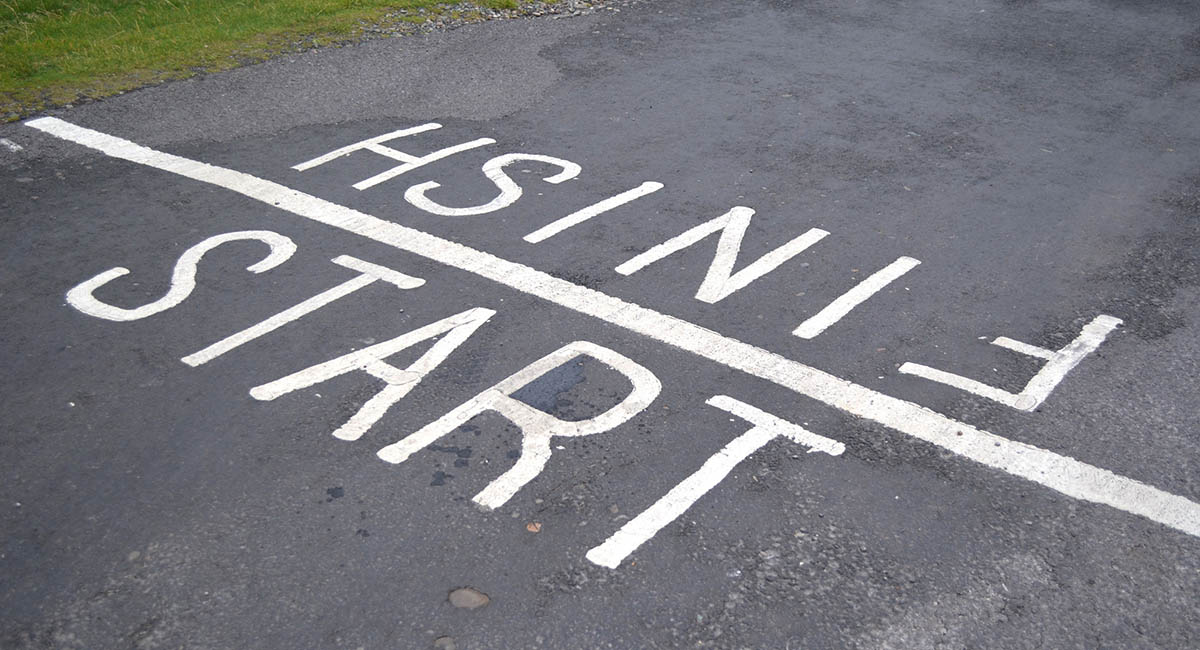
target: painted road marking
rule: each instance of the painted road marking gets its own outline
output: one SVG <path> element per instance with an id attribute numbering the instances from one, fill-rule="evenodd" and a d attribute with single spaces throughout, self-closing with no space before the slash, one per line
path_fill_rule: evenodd
<path id="1" fill-rule="evenodd" d="M 360 150 L 367 150 L 401 162 L 402 164 L 352 185 L 355 189 L 364 190 L 412 170 L 454 154 L 495 143 L 494 139 L 482 138 L 439 150 L 423 156 L 415 156 L 383 145 L 382 142 L 441 128 L 441 123 L 428 123 L 419 126 L 398 130 L 345 146 L 292 167 L 298 171 L 304 171 Z"/>
<path id="2" fill-rule="evenodd" d="M 95 291 L 115 279 L 130 273 L 127 268 L 117 267 L 101 273 L 69 290 L 66 297 L 69 304 L 80 311 L 94 317 L 121 322 L 138 320 L 169 309 L 183 302 L 195 288 L 195 276 L 200 259 L 210 250 L 230 241 L 255 240 L 269 245 L 270 252 L 264 259 L 247 267 L 247 270 L 257 274 L 271 269 L 289 259 L 296 250 L 296 246 L 288 237 L 269 231 L 240 231 L 210 237 L 191 247 L 181 255 L 174 268 L 168 293 L 160 299 L 133 309 L 120 308 L 100 301 L 93 296 Z"/>
<path id="3" fill-rule="evenodd" d="M 1053 351 L 1003 337 L 993 340 L 994 344 L 1026 355 L 1049 360 L 1020 392 L 1015 394 L 963 376 L 908 361 L 899 368 L 899 372 L 918 376 L 993 400 L 1022 411 L 1032 411 L 1044 402 L 1053 390 L 1082 359 L 1095 350 L 1122 321 L 1112 316 L 1102 315 L 1094 319 L 1084 327 L 1078 337 L 1062 349 Z"/>
<path id="4" fill-rule="evenodd" d="M 467 207 L 451 207 L 440 204 L 428 198 L 425 194 L 430 190 L 442 187 L 439 183 L 433 181 L 417 184 L 407 189 L 404 195 L 405 200 L 416 207 L 430 213 L 442 216 L 469 216 L 485 214 L 499 210 L 512 204 L 522 196 L 523 189 L 505 173 L 504 167 L 519 161 L 532 161 L 558 166 L 563 171 L 544 178 L 545 183 L 558 184 L 576 177 L 582 170 L 578 164 L 564 159 L 538 154 L 511 153 L 495 157 L 483 164 L 482 170 L 487 178 L 493 182 L 501 192 L 498 196 L 485 204 Z"/>
<path id="5" fill-rule="evenodd" d="M 827 231 L 814 228 L 769 252 L 734 274 L 733 270 L 745 232 L 755 211 L 749 207 L 737 206 L 726 213 L 659 244 L 619 265 L 614 270 L 623 275 L 630 275 L 661 259 L 695 244 L 717 231 L 722 233 L 713 259 L 695 298 L 710 304 L 718 302 L 778 267 L 828 235 Z"/>
<path id="6" fill-rule="evenodd" d="M 552 222 L 535 231 L 524 236 L 524 240 L 530 243 L 538 243 L 567 229 L 610 210 L 657 191 L 665 187 L 662 183 L 647 181 L 635 188 L 626 191 L 593 204 Z"/>
<path id="7" fill-rule="evenodd" d="M 293 166 L 292 169 L 299 171 L 305 171 L 360 150 L 366 149 L 393 159 L 404 161 L 414 157 L 410 155 L 382 145 L 383 142 L 442 128 L 441 124 L 433 122 L 398 130 L 351 144 Z"/>
<path id="8" fill-rule="evenodd" d="M 705 494 L 716 486 L 742 461 L 777 437 L 784 437 L 808 448 L 809 452 L 822 452 L 835 456 L 841 455 L 845 450 L 844 444 L 813 433 L 731 397 L 718 394 L 705 402 L 753 424 L 752 428 L 737 437 L 704 463 L 701 468 L 678 484 L 663 497 L 623 526 L 603 543 L 587 552 L 586 558 L 596 564 L 615 569 L 630 554 L 664 527 L 679 517 Z"/>
<path id="9" fill-rule="evenodd" d="M 0 145 L 2 145 L 10 151 L 10 152 L 15 153 L 22 151 L 24 148 L 20 145 L 7 138 L 0 138 Z"/>
<path id="10" fill-rule="evenodd" d="M 255 176 L 150 149 L 120 138 L 74 125 L 56 118 L 46 117 L 25 122 L 28 126 L 114 157 L 224 188 L 313 221 L 339 228 L 484 278 L 779 385 L 843 411 L 878 423 L 985 465 L 1031 481 L 1075 498 L 1106 505 L 1149 519 L 1194 536 L 1200 536 L 1200 504 L 1060 454 L 992 434 L 917 405 L 850 382 L 826 372 L 687 322 L 457 243 L 352 209 Z"/>
<path id="11" fill-rule="evenodd" d="M 1058 352 L 1037 346 L 1018 341 L 1002 336 L 992 341 L 992 344 L 1029 356 L 1043 359 L 1048 361 L 1054 359 Z"/>
<path id="12" fill-rule="evenodd" d="M 439 365 L 496 312 L 489 309 L 475 308 L 440 320 L 394 338 L 313 366 L 251 389 L 249 394 L 257 400 L 269 401 L 291 392 L 312 386 L 352 371 L 361 370 L 386 383 L 382 390 L 370 399 L 345 423 L 332 433 L 336 438 L 352 441 L 358 439 L 385 414 L 389 408 L 409 393 L 425 376 Z M 416 344 L 441 336 L 420 358 L 401 370 L 383 360 Z"/>
<path id="13" fill-rule="evenodd" d="M 522 430 L 522 446 L 516 463 L 472 499 L 487 509 L 499 508 L 522 487 L 539 474 L 551 456 L 550 441 L 553 436 L 580 437 L 603 433 L 623 424 L 646 408 L 661 393 L 662 383 L 646 368 L 613 350 L 585 341 L 577 341 L 568 344 L 529 365 L 407 437 L 380 450 L 377 456 L 388 463 L 401 463 L 480 414 L 489 411 L 502 415 Z M 624 375 L 632 384 L 632 390 L 621 402 L 600 414 L 584 420 L 564 421 L 510 396 L 530 383 L 579 356 L 588 356 L 598 360 Z"/>
<path id="14" fill-rule="evenodd" d="M 186 356 L 181 359 L 185 364 L 196 367 L 296 320 L 379 280 L 383 280 L 401 289 L 413 289 L 424 285 L 424 280 L 346 255 L 330 260 L 336 264 L 359 271 L 360 275 L 316 295 L 257 324 L 227 337 L 195 353 Z"/>
<path id="15" fill-rule="evenodd" d="M 815 315 L 807 319 L 791 333 L 806 339 L 812 339 L 840 320 L 856 307 L 889 284 L 920 264 L 919 260 L 905 256 L 898 259 L 865 279 L 850 290 L 832 302 Z"/>

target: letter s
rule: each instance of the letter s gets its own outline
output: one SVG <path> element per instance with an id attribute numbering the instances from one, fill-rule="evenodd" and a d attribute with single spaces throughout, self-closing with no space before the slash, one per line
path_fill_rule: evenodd
<path id="1" fill-rule="evenodd" d="M 522 188 L 518 185 L 504 172 L 503 168 L 514 162 L 524 160 L 548 163 L 562 168 L 562 172 L 543 178 L 546 182 L 557 184 L 576 177 L 582 170 L 578 164 L 559 158 L 536 154 L 510 153 L 493 158 L 482 165 L 482 170 L 501 192 L 496 198 L 485 204 L 461 208 L 448 207 L 435 202 L 425 196 L 427 191 L 441 187 L 439 183 L 431 181 L 412 186 L 405 192 L 404 197 L 409 203 L 427 212 L 443 216 L 467 216 L 483 214 L 499 210 L 512 204 L 522 195 Z"/>
<path id="2" fill-rule="evenodd" d="M 233 232 L 211 237 L 193 246 L 183 253 L 174 267 L 170 288 L 165 296 L 155 301 L 137 308 L 127 309 L 113 306 L 98 300 L 92 295 L 94 291 L 118 277 L 128 274 L 129 269 L 117 267 L 101 273 L 69 290 L 66 295 L 68 303 L 81 312 L 99 318 L 115 321 L 134 321 L 170 309 L 185 300 L 195 288 L 195 274 L 200 259 L 210 250 L 227 242 L 241 240 L 258 240 L 270 246 L 270 253 L 262 260 L 247 267 L 250 272 L 260 273 L 275 267 L 290 258 L 297 248 L 291 239 L 275 232 L 258 230 Z"/>

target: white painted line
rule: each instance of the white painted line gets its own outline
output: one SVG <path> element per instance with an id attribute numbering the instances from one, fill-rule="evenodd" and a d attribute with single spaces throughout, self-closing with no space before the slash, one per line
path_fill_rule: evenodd
<path id="1" fill-rule="evenodd" d="M 647 181 L 637 187 L 605 199 L 570 214 L 526 235 L 522 238 L 529 243 L 538 243 L 569 228 L 622 205 L 662 189 L 664 185 L 658 182 Z"/>
<path id="2" fill-rule="evenodd" d="M 272 400 L 291 392 L 305 388 L 355 370 L 361 370 L 385 382 L 386 386 L 368 401 L 345 423 L 332 433 L 342 440 L 357 440 L 386 413 L 390 407 L 405 396 L 429 373 L 441 363 L 496 312 L 488 309 L 475 308 L 443 319 L 391 339 L 310 367 L 250 390 L 251 397 L 265 401 Z M 401 370 L 383 360 L 416 344 L 441 336 L 420 358 Z"/>
<path id="3" fill-rule="evenodd" d="M 184 357 L 180 360 L 189 366 L 196 367 L 212 360 L 238 347 L 273 331 L 316 310 L 375 282 L 376 278 L 361 274 L 274 315 L 269 318 Z"/>
<path id="4" fill-rule="evenodd" d="M 336 264 L 359 271 L 360 275 L 318 294 L 263 321 L 180 359 L 186 364 L 195 367 L 201 365 L 242 345 L 269 333 L 290 322 L 294 321 L 379 280 L 383 280 L 403 289 L 411 289 L 423 286 L 424 280 L 346 255 L 342 255 L 332 260 Z"/>
<path id="5" fill-rule="evenodd" d="M 1029 356 L 1046 360 L 1053 360 L 1058 352 L 1022 342 L 1006 337 L 999 337 L 992 341 L 992 344 Z"/>
<path id="6" fill-rule="evenodd" d="M 421 287 L 425 284 L 425 280 L 376 264 L 359 259 L 349 255 L 341 255 L 330 260 L 334 263 L 349 269 L 356 270 L 363 274 L 388 283 L 398 288 L 407 290 Z"/>
<path id="7" fill-rule="evenodd" d="M 801 338 L 812 339 L 847 315 L 853 309 L 889 284 L 920 264 L 920 261 L 910 257 L 901 257 L 863 280 L 847 292 L 836 299 L 816 314 L 803 322 L 791 333 Z"/>
<path id="8" fill-rule="evenodd" d="M 606 432 L 624 423 L 646 408 L 660 394 L 662 383 L 647 368 L 612 350 L 586 341 L 574 341 L 532 363 L 429 424 L 399 441 L 379 450 L 377 456 L 388 463 L 400 463 L 485 411 L 493 411 L 516 425 L 522 431 L 522 448 L 517 462 L 474 497 L 473 501 L 485 508 L 494 509 L 504 504 L 522 487 L 540 473 L 551 456 L 550 441 L 554 436 L 579 437 Z M 631 391 L 621 402 L 600 414 L 588 419 L 565 421 L 510 396 L 530 383 L 582 355 L 591 356 L 624 375 L 631 382 Z"/>
<path id="9" fill-rule="evenodd" d="M 538 154 L 511 153 L 492 158 L 483 164 L 482 170 L 487 178 L 493 182 L 500 191 L 499 196 L 484 204 L 466 207 L 452 207 L 439 204 L 426 196 L 427 191 L 441 187 L 439 183 L 431 181 L 411 186 L 404 193 L 405 200 L 416 207 L 427 212 L 441 216 L 469 216 L 485 214 L 499 210 L 510 205 L 522 196 L 523 189 L 507 175 L 503 168 L 518 161 L 531 161 L 558 166 L 562 171 L 542 179 L 547 183 L 558 184 L 576 177 L 582 170 L 578 164 L 564 159 Z"/>
<path id="10" fill-rule="evenodd" d="M 377 153 L 406 162 L 412 157 L 405 154 L 401 157 L 401 153 L 389 148 L 376 146 L 383 142 L 436 129 L 440 129 L 443 125 L 436 123 L 427 123 L 418 126 L 398 130 L 345 146 L 323 155 L 293 166 L 292 169 L 299 171 L 304 171 L 357 151 L 369 148 Z M 381 150 L 387 148 L 387 152 Z"/>
<path id="11" fill-rule="evenodd" d="M 1066 346 L 1058 351 L 1055 356 L 1038 372 L 1024 389 L 1023 394 L 1034 398 L 1035 403 L 1029 410 L 1041 404 L 1070 371 L 1086 356 L 1095 351 L 1108 335 L 1122 323 L 1120 319 L 1106 315 L 1099 315 L 1084 327 L 1079 336 Z"/>
<path id="12" fill-rule="evenodd" d="M 792 390 L 833 407 L 880 424 L 1001 471 L 1035 482 L 1071 497 L 1105 505 L 1149 519 L 1200 538 L 1200 504 L 1060 454 L 992 434 L 914 404 L 850 382 L 823 371 L 695 325 L 466 246 L 354 210 L 248 174 L 149 149 L 123 139 L 48 117 L 25 122 L 28 126 L 115 157 L 227 189 L 313 221 L 329 225 L 456 268 L 653 339 Z"/>
<path id="13" fill-rule="evenodd" d="M 623 275 L 630 275 L 661 259 L 695 244 L 717 231 L 722 231 L 716 252 L 695 298 L 707 303 L 716 303 L 778 267 L 828 235 L 827 231 L 814 228 L 769 252 L 734 274 L 733 270 L 745 232 L 755 211 L 746 206 L 736 206 L 726 213 L 692 228 L 618 265 L 614 270 Z"/>
<path id="14" fill-rule="evenodd" d="M 121 322 L 142 319 L 174 307 L 183 302 L 196 287 L 195 276 L 200 261 L 207 252 L 223 244 L 233 241 L 253 240 L 267 244 L 271 251 L 265 258 L 245 268 L 254 273 L 261 273 L 271 269 L 289 259 L 296 249 L 296 245 L 288 237 L 269 231 L 239 231 L 212 236 L 191 247 L 180 256 L 173 270 L 170 287 L 166 295 L 152 302 L 136 308 L 120 308 L 98 300 L 93 295 L 96 290 L 117 278 L 129 274 L 129 269 L 117 267 L 101 273 L 83 282 L 69 290 L 66 295 L 67 302 L 76 309 L 90 316 Z"/>
<path id="15" fill-rule="evenodd" d="M 1019 395 L 989 385 L 973 379 L 913 362 L 906 362 L 898 368 L 899 373 L 912 375 L 943 384 L 995 401 L 1015 409 Z"/>
<path id="16" fill-rule="evenodd" d="M 997 338 L 992 344 L 1034 357 L 1048 359 L 1048 363 L 1043 366 L 1019 393 L 1012 393 L 963 376 L 908 361 L 899 367 L 899 372 L 914 375 L 984 397 L 1022 411 L 1032 411 L 1042 404 L 1049 396 L 1053 390 L 1084 357 L 1094 351 L 1122 321 L 1112 316 L 1100 315 L 1083 328 L 1079 336 L 1061 350 L 1052 351 L 1004 337 Z"/>
<path id="17" fill-rule="evenodd" d="M 2 145 L 10 151 L 10 152 L 15 153 L 22 151 L 24 148 L 20 145 L 7 138 L 0 138 L 0 145 Z"/>
<path id="18" fill-rule="evenodd" d="M 495 139 L 487 138 L 482 138 L 456 145 L 439 150 L 421 157 L 416 157 L 386 148 L 390 152 L 403 156 L 397 159 L 403 160 L 404 164 L 397 166 L 364 180 L 353 184 L 354 188 L 361 191 L 379 184 L 419 167 L 454 154 L 495 143 Z M 371 150 L 381 154 L 384 148 L 380 145 L 374 145 Z"/>
<path id="19" fill-rule="evenodd" d="M 361 150 L 366 150 L 403 163 L 397 166 L 352 185 L 355 189 L 364 190 L 422 166 L 461 152 L 495 143 L 495 139 L 483 138 L 441 149 L 422 156 L 415 156 L 381 144 L 391 140 L 432 130 L 440 129 L 442 125 L 437 123 L 427 123 L 418 126 L 395 131 L 354 143 L 293 166 L 293 170 L 304 171 Z"/>
<path id="20" fill-rule="evenodd" d="M 678 484 L 650 507 L 625 524 L 602 544 L 587 551 L 586 558 L 593 563 L 614 569 L 632 552 L 681 515 L 705 494 L 715 487 L 743 460 L 775 438 L 782 436 L 809 447 L 809 452 L 820 451 L 836 456 L 844 452 L 845 446 L 841 443 L 818 435 L 728 396 L 718 395 L 705 402 L 729 412 L 753 424 L 751 428 L 730 442 L 704 463 L 701 468 Z"/>

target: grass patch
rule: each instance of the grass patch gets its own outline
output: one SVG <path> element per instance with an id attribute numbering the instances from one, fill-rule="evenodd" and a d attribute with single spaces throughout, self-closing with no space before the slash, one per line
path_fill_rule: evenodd
<path id="1" fill-rule="evenodd" d="M 354 39 L 365 24 L 375 24 L 399 9 L 411 12 L 396 19 L 424 21 L 417 11 L 440 12 L 444 6 L 459 3 L 434 0 L 0 0 L 0 117 L 12 120 L 44 107 L 64 104 L 83 98 L 99 98 L 162 80 L 186 77 L 199 72 L 226 69 L 294 48 L 299 37 L 317 45 Z M 516 0 L 475 0 L 478 6 L 494 9 L 516 8 Z"/>

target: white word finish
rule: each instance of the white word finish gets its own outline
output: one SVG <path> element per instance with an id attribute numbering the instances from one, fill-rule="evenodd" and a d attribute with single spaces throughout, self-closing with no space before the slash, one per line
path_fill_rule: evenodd
<path id="1" fill-rule="evenodd" d="M 618 273 L 630 275 L 657 261 L 691 246 L 717 232 L 721 232 L 716 251 L 695 298 L 710 304 L 718 302 L 772 271 L 831 233 L 814 227 L 735 272 L 734 268 L 746 230 L 755 211 L 746 206 L 736 206 L 726 213 L 675 236 L 616 267 Z M 542 178 L 547 183 L 558 184 L 577 177 L 582 168 L 572 161 L 542 154 L 510 153 L 492 158 L 482 165 L 483 174 L 500 190 L 496 197 L 480 205 L 458 207 L 445 205 L 429 197 L 428 193 L 443 186 L 435 180 L 419 183 L 406 189 L 403 196 L 414 207 L 438 216 L 459 217 L 484 215 L 506 208 L 520 199 L 525 190 L 505 172 L 505 167 L 519 161 L 539 162 L 559 167 L 561 172 Z M 440 128 L 441 124 L 429 123 L 366 139 L 334 150 L 293 167 L 303 171 L 358 151 L 367 150 L 404 162 L 399 166 L 353 185 L 361 190 L 448 156 L 496 142 L 486 138 L 442 149 L 421 158 L 384 146 L 383 142 Z M 796 328 L 792 334 L 807 339 L 814 338 L 884 287 L 921 262 L 910 257 L 902 257 L 863 281 Z M 526 242 L 536 244 L 592 218 L 662 189 L 665 185 L 656 181 L 647 181 L 635 187 L 587 206 L 541 227 L 523 237 Z"/>

